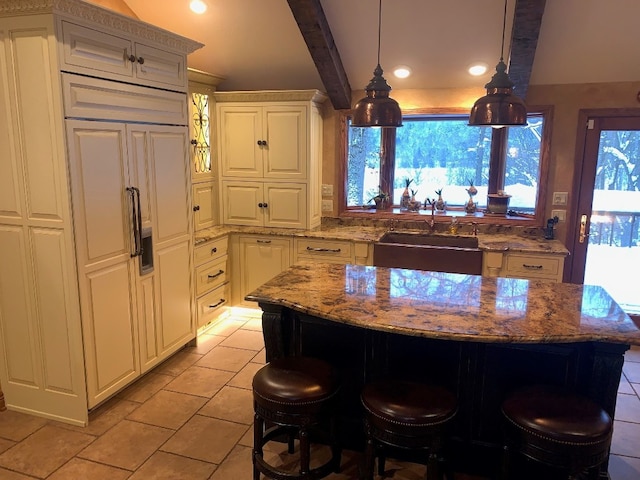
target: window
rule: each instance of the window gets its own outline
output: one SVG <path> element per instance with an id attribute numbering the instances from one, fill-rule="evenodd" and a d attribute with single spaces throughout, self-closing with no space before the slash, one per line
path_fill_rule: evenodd
<path id="1" fill-rule="evenodd" d="M 469 196 L 467 190 L 472 184 L 479 192 L 473 199 L 478 205 L 476 216 L 481 217 L 486 206 L 487 194 L 502 191 L 510 196 L 509 210 L 523 214 L 516 218 L 528 218 L 532 215 L 543 215 L 540 199 L 544 184 L 541 177 L 546 171 L 546 135 L 550 125 L 548 111 L 540 109 L 529 113 L 527 126 L 494 130 L 489 127 L 468 127 L 468 114 L 411 114 L 403 116 L 403 127 L 396 129 L 366 128 L 350 127 L 349 118 L 344 118 L 347 126 L 346 151 L 345 208 L 354 212 L 374 208 L 373 198 L 381 192 L 388 193 L 393 213 L 400 211 L 401 197 L 408 183 L 408 190 L 420 203 L 435 200 L 440 192 L 447 205 L 447 214 L 464 215 Z"/>

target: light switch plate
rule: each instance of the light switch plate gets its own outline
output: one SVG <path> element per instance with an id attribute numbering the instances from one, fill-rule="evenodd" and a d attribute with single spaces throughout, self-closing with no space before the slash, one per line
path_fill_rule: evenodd
<path id="1" fill-rule="evenodd" d="M 332 200 L 322 200 L 322 212 L 332 212 L 333 210 L 333 204 Z"/>
<path id="2" fill-rule="evenodd" d="M 322 184 L 322 196 L 326 197 L 330 197 L 333 196 L 333 185 L 331 184 Z"/>
<path id="3" fill-rule="evenodd" d="M 557 216 L 559 222 L 563 222 L 566 221 L 566 210 L 564 209 L 555 209 L 557 210 L 552 210 L 551 213 L 552 218 Z"/>
<path id="4" fill-rule="evenodd" d="M 553 197 L 553 205 L 567 205 L 568 197 L 568 192 L 554 192 Z"/>

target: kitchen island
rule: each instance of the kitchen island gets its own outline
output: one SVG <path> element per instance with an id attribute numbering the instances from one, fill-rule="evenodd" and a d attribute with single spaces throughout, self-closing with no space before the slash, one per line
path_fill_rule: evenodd
<path id="1" fill-rule="evenodd" d="M 359 392 L 367 381 L 386 375 L 406 377 L 443 384 L 457 394 L 459 408 L 453 428 L 450 456 L 456 470 L 492 477 L 498 469 L 502 442 L 500 404 L 509 391 L 526 384 L 547 383 L 566 386 L 595 400 L 613 417 L 625 351 L 632 345 L 640 345 L 640 330 L 601 287 L 507 278 L 500 278 L 351 265 L 309 263 L 294 265 L 247 296 L 246 300 L 258 302 L 263 311 L 263 329 L 268 360 L 282 356 L 302 354 L 326 359 L 341 371 L 344 381 L 341 417 L 343 442 L 347 448 L 363 448 Z"/>

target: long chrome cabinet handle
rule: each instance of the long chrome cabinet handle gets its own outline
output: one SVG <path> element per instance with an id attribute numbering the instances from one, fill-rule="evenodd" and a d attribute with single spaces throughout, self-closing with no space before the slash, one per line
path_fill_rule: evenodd
<path id="1" fill-rule="evenodd" d="M 133 231 L 134 249 L 130 256 L 134 257 L 142 255 L 143 251 L 142 242 L 142 225 L 140 204 L 140 190 L 136 187 L 126 187 L 126 189 L 129 194 L 131 205 L 132 231 Z"/>
<path id="2" fill-rule="evenodd" d="M 306 250 L 312 252 L 323 252 L 338 253 L 342 252 L 340 248 L 335 249 L 323 248 L 317 248 L 308 246 L 307 248 L 306 246 Z"/>
<path id="3" fill-rule="evenodd" d="M 137 213 L 135 192 L 133 187 L 126 187 L 126 190 L 129 196 L 129 198 L 131 209 L 132 232 L 133 234 L 133 250 L 130 254 L 131 258 L 132 257 L 138 256 L 140 235 L 138 231 Z"/>
<path id="4" fill-rule="evenodd" d="M 140 190 L 136 187 L 132 187 L 135 193 L 137 202 L 137 218 L 138 244 L 139 248 L 137 253 L 137 257 L 143 254 L 142 233 L 141 205 Z"/>

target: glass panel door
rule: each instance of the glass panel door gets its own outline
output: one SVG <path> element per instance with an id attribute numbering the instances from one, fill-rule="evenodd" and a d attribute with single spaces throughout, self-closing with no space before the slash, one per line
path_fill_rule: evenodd
<path id="1" fill-rule="evenodd" d="M 640 297 L 636 278 L 640 270 L 640 130 L 605 130 L 606 124 L 600 129 L 590 218 L 581 218 L 584 234 L 588 223 L 588 240 L 583 283 L 603 286 L 628 314 L 640 314 Z"/>

